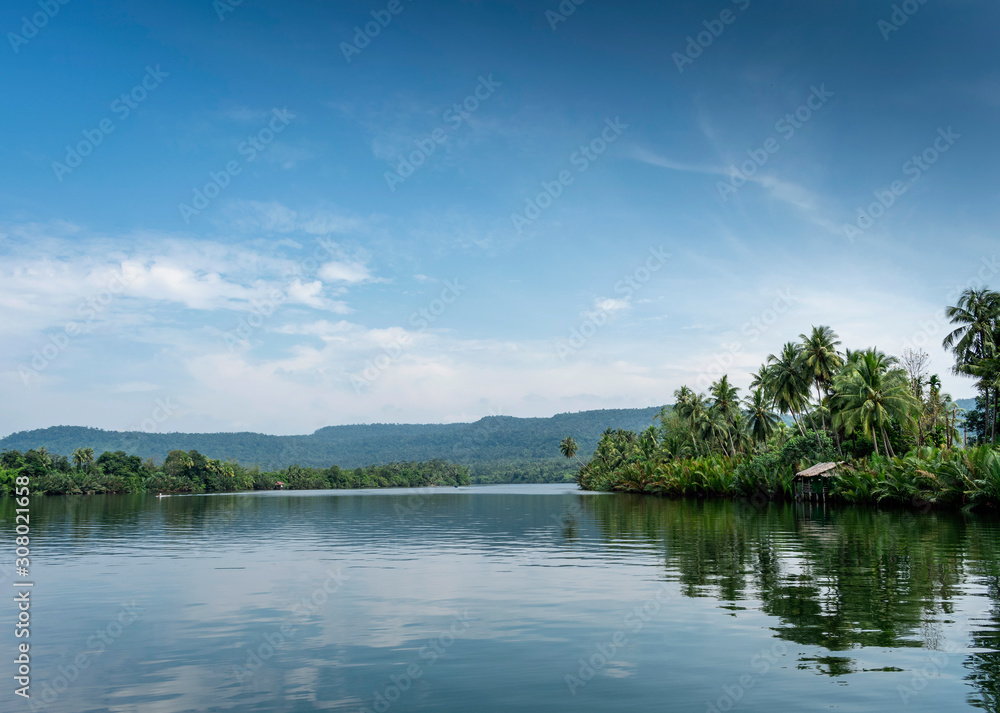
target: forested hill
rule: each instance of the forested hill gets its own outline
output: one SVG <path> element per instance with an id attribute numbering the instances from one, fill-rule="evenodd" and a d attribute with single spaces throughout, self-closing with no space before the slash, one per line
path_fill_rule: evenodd
<path id="1" fill-rule="evenodd" d="M 305 466 L 353 468 L 395 462 L 441 459 L 460 464 L 549 463 L 560 460 L 559 442 L 570 435 L 579 443 L 581 454 L 592 454 L 603 431 L 608 428 L 640 431 L 652 423 L 660 407 L 640 409 L 600 410 L 563 414 L 547 418 L 487 417 L 474 423 L 435 425 L 376 424 L 325 427 L 310 435 L 294 436 L 274 436 L 247 432 L 202 434 L 122 432 L 79 427 L 63 426 L 16 433 L 0 440 L 0 450 L 13 449 L 23 451 L 44 446 L 52 453 L 70 455 L 76 448 L 92 447 L 96 453 L 119 450 L 145 458 L 150 457 L 161 462 L 171 450 L 196 450 L 211 458 L 232 459 L 249 466 L 257 464 L 266 469 L 283 468 L 293 464 Z"/>
<path id="2" fill-rule="evenodd" d="M 963 409 L 966 411 L 970 411 L 976 408 L 976 401 L 972 397 L 967 399 L 959 399 L 955 400 L 955 402 L 959 408 Z"/>

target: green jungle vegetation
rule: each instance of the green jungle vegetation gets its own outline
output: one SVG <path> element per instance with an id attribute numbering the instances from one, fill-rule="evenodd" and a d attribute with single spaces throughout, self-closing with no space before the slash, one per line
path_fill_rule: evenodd
<path id="1" fill-rule="evenodd" d="M 65 426 L 15 433 L 0 440 L 0 450 L 30 451 L 45 448 L 49 453 L 70 454 L 80 448 L 90 448 L 96 453 L 120 451 L 161 463 L 172 450 L 197 451 L 217 459 L 258 466 L 263 470 L 275 471 L 294 463 L 304 467 L 325 468 L 332 462 L 343 468 L 357 468 L 374 464 L 441 459 L 468 466 L 474 483 L 522 483 L 571 481 L 575 468 L 554 450 L 565 432 L 572 432 L 586 449 L 595 448 L 607 426 L 638 431 L 651 424 L 661 407 L 650 408 L 588 411 L 545 418 L 486 417 L 474 423 L 435 425 L 372 424 L 328 427 L 304 436 L 278 436 L 249 433 L 217 433 L 203 434 L 124 432 Z"/>
<path id="2" fill-rule="evenodd" d="M 923 350 L 907 349 L 899 359 L 873 348 L 841 351 L 838 335 L 828 326 L 818 326 L 770 356 L 754 375 L 749 394 L 742 398 L 725 374 L 712 384 L 708 394 L 697 393 L 685 386 L 675 391 L 676 405 L 659 413 L 655 423 L 644 430 L 606 429 L 589 462 L 580 461 L 575 480 L 586 490 L 619 491 L 670 496 L 727 497 L 781 500 L 792 496 L 795 472 L 819 462 L 842 462 L 841 468 L 828 485 L 834 498 L 847 502 L 959 507 L 997 507 L 1000 503 L 1000 452 L 996 449 L 998 395 L 1000 386 L 1000 292 L 967 289 L 956 304 L 945 311 L 953 326 L 943 343 L 955 356 L 954 373 L 975 379 L 979 394 L 968 414 L 942 390 L 939 376 L 927 373 L 929 357 Z M 569 436 L 559 446 L 566 459 L 577 459 L 578 444 Z"/>
<path id="3" fill-rule="evenodd" d="M 439 460 L 420 462 L 403 462 L 349 469 L 334 466 L 324 469 L 311 468 L 294 465 L 280 471 L 265 472 L 256 467 L 246 468 L 235 462 L 211 459 L 196 451 L 171 451 L 162 464 L 120 451 L 105 452 L 95 459 L 92 448 L 77 448 L 69 458 L 52 454 L 42 447 L 24 452 L 9 450 L 0 453 L 0 495 L 14 495 L 16 487 L 26 485 L 32 494 L 206 493 L 275 489 L 279 487 L 296 490 L 458 486 L 470 484 L 469 468 Z"/>

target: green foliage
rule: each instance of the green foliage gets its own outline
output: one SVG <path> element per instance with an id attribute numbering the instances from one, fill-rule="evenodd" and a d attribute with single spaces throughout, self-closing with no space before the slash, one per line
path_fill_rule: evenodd
<path id="1" fill-rule="evenodd" d="M 109 478 L 113 478 L 124 484 L 125 492 L 143 492 L 143 482 L 148 478 L 149 474 L 145 469 L 140 458 L 136 456 L 129 456 L 123 450 L 114 452 L 105 452 L 97 459 L 96 463 L 102 474 Z"/>
<path id="2" fill-rule="evenodd" d="M 425 462 L 411 462 L 376 465 L 350 470 L 343 470 L 336 466 L 323 470 L 294 465 L 282 471 L 258 474 L 254 479 L 254 487 L 261 489 L 277 488 L 280 481 L 283 488 L 292 490 L 421 487 L 470 485 L 469 468 L 437 459 Z"/>
<path id="3" fill-rule="evenodd" d="M 19 471 L 14 468 L 9 468 L 0 463 L 0 497 L 13 495 L 15 491 L 15 479 Z"/>
<path id="4" fill-rule="evenodd" d="M 973 431 L 978 442 L 995 444 L 1000 403 L 1000 293 L 985 288 L 981 289 L 967 289 L 961 295 L 956 305 L 947 308 L 946 313 L 955 329 L 943 339 L 943 346 L 952 350 L 956 360 L 955 372 L 976 379 L 980 395 Z"/>
<path id="5" fill-rule="evenodd" d="M 657 440 L 655 430 L 639 435 L 631 431 L 606 429 L 590 461 L 577 472 L 576 480 L 584 490 L 639 493 L 671 497 L 704 497 L 779 500 L 793 498 L 795 472 L 817 462 L 841 461 L 842 466 L 828 484 L 830 498 L 850 503 L 926 508 L 931 507 L 1000 508 L 1000 451 L 988 446 L 966 449 L 924 447 L 912 449 L 904 455 L 891 457 L 869 453 L 857 459 L 840 457 L 834 440 L 826 431 L 808 431 L 787 438 L 781 446 L 752 455 L 742 454 L 735 457 L 718 452 L 692 456 L 670 438 L 670 427 L 684 422 L 682 417 L 665 412 L 660 416 L 664 438 Z M 896 424 L 885 431 L 902 439 L 903 429 Z"/>
<path id="6" fill-rule="evenodd" d="M 914 425 L 920 410 L 920 403 L 913 393 L 905 371 L 897 366 L 898 360 L 871 348 L 860 354 L 857 359 L 849 362 L 834 382 L 836 393 L 835 401 L 838 407 L 835 422 L 847 432 L 858 430 L 872 437 L 875 453 L 879 452 L 879 441 L 890 455 L 894 455 L 895 450 L 892 446 L 887 433 L 893 423 Z"/>
<path id="7" fill-rule="evenodd" d="M 826 462 L 838 460 L 836 447 L 828 433 L 810 431 L 805 434 L 791 437 L 780 449 L 779 461 L 782 465 L 796 467 L 800 466 L 807 467 L 818 462 Z"/>
<path id="8" fill-rule="evenodd" d="M 281 471 L 263 472 L 258 468 L 247 469 L 234 462 L 211 459 L 196 451 L 171 450 L 161 467 L 123 451 L 103 452 L 99 458 L 75 457 L 76 467 L 70 466 L 68 460 L 40 450 L 23 453 L 13 450 L 0 452 L 0 495 L 12 495 L 16 476 L 29 476 L 33 494 L 164 493 L 203 493 L 274 489 L 281 483 L 288 489 L 329 489 L 450 486 L 470 484 L 469 468 L 438 459 L 424 462 L 395 463 L 348 470 L 333 466 L 324 470 L 293 465 Z"/>
<path id="9" fill-rule="evenodd" d="M 991 433 L 995 431 L 997 422 L 1000 418 L 997 414 L 996 409 L 991 409 L 985 395 L 979 395 L 974 401 L 975 407 L 966 412 L 965 423 L 971 443 L 982 444 L 990 442 Z"/>
<path id="10" fill-rule="evenodd" d="M 472 484 L 518 484 L 541 483 L 559 483 L 574 482 L 575 462 L 568 462 L 564 459 L 552 459 L 544 461 L 509 461 L 485 464 L 475 464 L 469 467 Z"/>
<path id="11" fill-rule="evenodd" d="M 640 439 L 633 433 L 608 431 L 591 460 L 575 477 L 583 489 L 650 494 L 671 497 L 686 496 L 783 500 L 793 497 L 795 472 L 803 465 L 820 460 L 835 461 L 836 448 L 828 434 L 811 432 L 790 438 L 780 450 L 734 458 L 720 454 L 687 458 L 673 458 L 662 450 L 650 458 L 639 446 Z M 829 485 L 831 499 L 858 504 L 874 504 L 926 508 L 931 507 L 1000 508 L 1000 451 L 986 445 L 968 449 L 922 447 L 898 457 L 874 456 L 844 462 Z"/>

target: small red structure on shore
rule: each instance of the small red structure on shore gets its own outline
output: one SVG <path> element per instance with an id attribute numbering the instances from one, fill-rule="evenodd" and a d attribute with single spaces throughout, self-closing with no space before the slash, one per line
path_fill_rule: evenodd
<path id="1" fill-rule="evenodd" d="M 282 481 L 277 481 L 275 484 L 275 489 L 276 489 L 280 490 L 284 488 L 284 482 Z"/>

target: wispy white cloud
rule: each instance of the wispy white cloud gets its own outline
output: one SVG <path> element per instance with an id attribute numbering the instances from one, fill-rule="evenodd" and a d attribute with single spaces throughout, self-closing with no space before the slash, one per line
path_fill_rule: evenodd
<path id="1" fill-rule="evenodd" d="M 320 254 L 327 258 L 310 280 L 303 272 L 303 261 L 267 251 L 170 235 L 133 233 L 120 236 L 98 235 L 59 224 L 51 227 L 38 225 L 4 225 L 3 233 L 13 238 L 0 244 L 0 307 L 4 312 L 0 334 L 30 334 L 77 319 L 91 326 L 102 323 L 129 325 L 148 320 L 149 311 L 157 305 L 211 313 L 217 311 L 253 311 L 259 303 L 279 294 L 282 303 L 344 315 L 353 311 L 342 298 L 345 289 L 376 278 L 363 259 L 329 260 L 344 253 L 337 243 L 327 243 Z M 271 225 L 280 226 L 285 219 L 280 206 L 271 206 L 266 215 Z"/>
<path id="2" fill-rule="evenodd" d="M 727 176 L 727 171 L 722 168 L 707 165 L 693 164 L 675 161 L 644 148 L 633 146 L 623 152 L 624 157 L 643 163 L 675 171 L 701 173 L 701 174 Z"/>
<path id="3" fill-rule="evenodd" d="M 355 284 L 372 280 L 372 275 L 366 266 L 360 263 L 340 262 L 332 261 L 323 264 L 319 269 L 319 276 L 328 282 Z"/>
<path id="4" fill-rule="evenodd" d="M 595 300 L 594 308 L 599 311 L 609 313 L 625 310 L 631 307 L 631 302 L 630 298 L 619 299 L 611 298 Z"/>
<path id="5" fill-rule="evenodd" d="M 795 208 L 807 220 L 834 234 L 842 234 L 842 226 L 824 216 L 817 196 L 803 185 L 783 180 L 771 174 L 758 172 L 751 176 L 744 176 L 746 181 L 757 185 L 764 189 L 771 198 Z M 720 177 L 728 180 L 732 175 L 730 169 L 719 166 L 692 164 L 678 162 L 643 148 L 633 147 L 626 155 L 633 160 L 673 171 L 688 172 Z"/>

